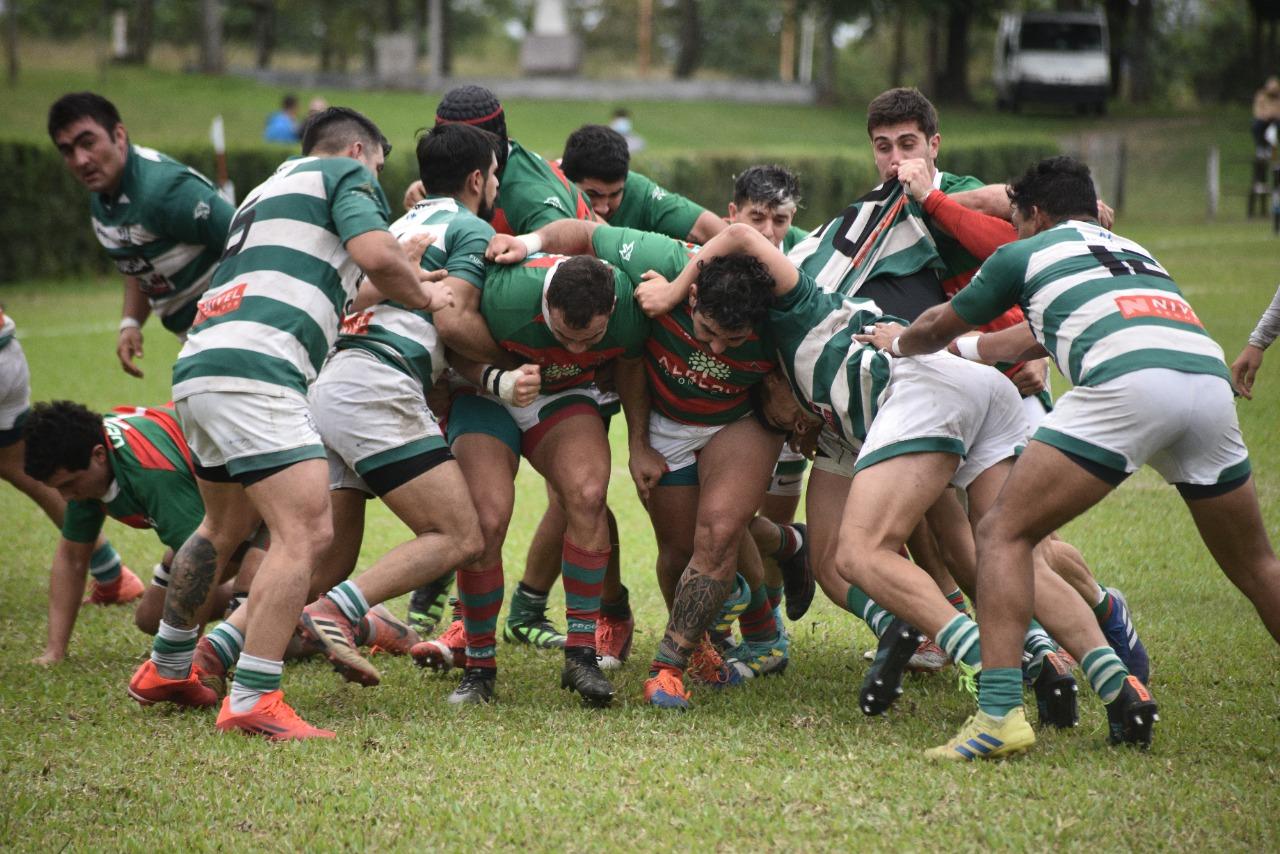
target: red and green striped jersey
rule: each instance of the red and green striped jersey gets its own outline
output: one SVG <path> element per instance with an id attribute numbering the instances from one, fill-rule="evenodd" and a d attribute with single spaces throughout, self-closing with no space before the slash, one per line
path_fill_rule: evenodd
<path id="1" fill-rule="evenodd" d="M 336 345 L 337 349 L 363 349 L 381 361 L 413 377 L 425 388 L 429 388 L 445 367 L 444 348 L 429 312 L 410 309 L 393 301 L 386 301 L 366 311 L 346 315 Z M 485 251 L 494 232 L 490 226 L 453 198 L 433 196 L 420 202 L 392 225 L 390 230 L 399 239 L 416 234 L 431 234 L 436 240 L 422 256 L 422 268 L 430 270 L 445 269 L 452 275 L 479 289 L 483 288 Z"/>
<path id="2" fill-rule="evenodd" d="M 194 303 L 209 286 L 214 268 L 223 250 L 234 209 L 202 174 L 152 149 L 130 145 L 120 186 L 113 194 L 92 194 L 91 215 L 94 233 L 122 274 L 137 278 L 154 311 L 166 328 L 178 333 L 187 330 L 195 314 Z"/>
<path id="3" fill-rule="evenodd" d="M 509 140 L 507 160 L 499 176 L 499 187 L 492 227 L 499 233 L 508 234 L 528 233 L 554 220 L 573 218 L 592 221 L 596 218 L 586 197 L 563 173 L 557 166 L 525 148 L 513 140 Z"/>
<path id="4" fill-rule="evenodd" d="M 625 181 L 622 198 L 617 209 L 609 219 L 609 225 L 653 232 L 679 240 L 686 240 L 698 218 L 706 209 L 685 197 L 667 190 L 641 173 L 630 171 Z"/>
<path id="5" fill-rule="evenodd" d="M 62 529 L 62 536 L 71 542 L 86 543 L 96 541 L 107 515 L 132 527 L 154 529 L 164 545 L 177 550 L 197 528 L 204 516 L 204 507 L 197 486 L 188 447 L 171 407 L 141 408 L 122 407 L 104 417 L 105 446 L 114 479 L 108 493 L 100 500 L 68 502 Z"/>
<path id="6" fill-rule="evenodd" d="M 652 319 L 644 354 L 652 407 L 664 416 L 683 423 L 709 425 L 732 423 L 751 411 L 750 389 L 775 367 L 775 347 L 763 326 L 756 328 L 746 342 L 717 355 L 695 337 L 691 308 L 687 300 L 668 314 Z M 601 226 L 593 231 L 592 242 L 596 256 L 614 265 L 636 282 L 646 270 L 654 270 L 670 280 L 678 276 L 699 247 L 649 232 Z"/>
<path id="7" fill-rule="evenodd" d="M 337 337 L 340 324 L 355 297 L 360 270 L 345 248 L 349 239 L 373 230 L 386 230 L 389 207 L 377 180 L 362 163 L 347 157 L 306 157 L 286 161 L 271 178 L 252 191 L 238 210 L 211 288 L 200 301 L 197 319 L 173 369 L 174 400 L 207 391 L 303 396 Z"/>
<path id="8" fill-rule="evenodd" d="M 558 266 L 567 259 L 563 256 L 537 254 L 516 265 L 489 265 L 482 294 L 480 310 L 495 340 L 500 346 L 524 360 L 541 366 L 542 389 L 545 394 L 588 385 L 594 381 L 596 368 L 613 359 L 639 357 L 649 330 L 649 321 L 640 310 L 633 296 L 634 284 L 621 270 L 614 269 L 615 305 L 603 339 L 584 353 L 571 353 L 560 344 L 547 325 L 546 292 Z"/>

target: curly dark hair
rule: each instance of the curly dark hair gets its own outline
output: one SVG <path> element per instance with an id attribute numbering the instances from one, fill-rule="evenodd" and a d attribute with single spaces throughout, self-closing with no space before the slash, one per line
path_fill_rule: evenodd
<path id="1" fill-rule="evenodd" d="M 629 172 L 630 154 L 626 140 L 622 135 L 607 126 L 592 124 L 587 124 L 572 133 L 566 141 L 561 162 L 562 172 L 572 181 L 577 182 L 585 178 L 608 182 L 625 180 Z"/>
<path id="2" fill-rule="evenodd" d="M 1056 221 L 1071 218 L 1095 219 L 1097 215 L 1097 196 L 1089 168 L 1082 162 L 1066 156 L 1057 156 L 1044 159 L 1032 165 L 1023 176 L 1011 182 L 1008 192 L 1011 203 L 1025 215 L 1029 215 L 1033 206 Z"/>
<path id="3" fill-rule="evenodd" d="M 772 303 L 775 282 L 766 265 L 754 256 L 744 253 L 732 253 L 704 262 L 698 261 L 697 292 L 694 308 L 726 332 L 751 328 L 765 319 Z"/>
<path id="4" fill-rule="evenodd" d="M 62 400 L 45 403 L 35 403 L 23 426 L 23 438 L 25 442 L 24 470 L 28 476 L 42 482 L 48 480 L 56 470 L 78 471 L 88 468 L 94 447 L 105 444 L 102 416 L 75 402 Z"/>
<path id="5" fill-rule="evenodd" d="M 748 203 L 760 204 L 770 209 L 790 204 L 798 207 L 801 199 L 799 182 L 794 174 L 782 166 L 762 164 L 749 167 L 735 178 L 733 201 L 738 207 Z"/>
<path id="6" fill-rule="evenodd" d="M 611 315 L 615 304 L 614 272 L 607 264 L 595 258 L 587 256 L 574 256 L 562 262 L 556 270 L 548 287 L 546 296 L 548 306 L 561 310 L 567 325 L 574 329 L 585 329 L 596 316 Z"/>

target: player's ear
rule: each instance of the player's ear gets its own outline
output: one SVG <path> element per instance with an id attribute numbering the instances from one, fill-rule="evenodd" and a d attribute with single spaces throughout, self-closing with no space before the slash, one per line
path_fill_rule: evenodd
<path id="1" fill-rule="evenodd" d="M 91 461 L 101 464 L 105 463 L 107 459 L 107 452 L 105 446 L 101 444 L 97 444 L 93 448 L 90 455 Z"/>
<path id="2" fill-rule="evenodd" d="M 737 215 L 737 205 L 733 202 L 728 203 L 728 218 L 730 221 L 734 220 Z"/>

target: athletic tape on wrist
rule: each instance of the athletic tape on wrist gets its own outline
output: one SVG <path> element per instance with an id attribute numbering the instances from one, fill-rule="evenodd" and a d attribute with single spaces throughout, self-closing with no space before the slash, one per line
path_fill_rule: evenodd
<path id="1" fill-rule="evenodd" d="M 543 244 L 542 238 L 536 233 L 529 233 L 527 234 L 519 235 L 515 238 L 520 241 L 526 247 L 527 255 L 531 255 L 541 251 Z"/>
<path id="2" fill-rule="evenodd" d="M 121 333 L 127 329 L 137 329 L 141 327 L 141 323 L 138 319 L 128 316 L 124 316 L 120 321 L 118 329 Z"/>
<path id="3" fill-rule="evenodd" d="M 958 354 L 963 358 L 973 361 L 983 361 L 979 351 L 979 336 L 965 336 L 954 340 Z"/>

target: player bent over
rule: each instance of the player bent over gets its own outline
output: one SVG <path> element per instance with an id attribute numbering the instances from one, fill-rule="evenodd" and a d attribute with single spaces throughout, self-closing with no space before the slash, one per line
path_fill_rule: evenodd
<path id="1" fill-rule="evenodd" d="M 821 291 L 811 277 L 795 269 L 769 242 L 751 229 L 734 226 L 702 249 L 708 265 L 743 251 L 763 261 L 767 272 L 754 286 L 771 289 L 777 298 L 770 314 L 770 327 L 783 366 L 799 399 L 825 422 L 830 442 L 844 443 L 843 462 L 852 480 L 843 513 L 835 557 L 837 572 L 872 596 L 886 609 L 928 633 L 957 661 L 975 668 L 979 651 L 977 625 L 964 614 L 957 614 L 930 577 L 899 554 L 899 548 L 924 514 L 951 483 L 968 488 L 972 514 L 979 520 L 994 500 L 1026 429 L 1015 389 L 992 369 L 975 371 L 958 360 L 938 357 L 922 361 L 896 360 L 868 345 L 859 345 L 854 337 L 877 315 L 873 305 Z M 1074 654 L 1106 663 L 1089 676 L 1099 694 L 1111 689 L 1110 675 L 1128 676 L 1123 664 L 1107 645 L 1090 611 L 1066 583 L 1044 566 L 1036 576 L 1044 594 L 1036 615 Z M 1034 742 L 1034 734 L 1020 711 L 1002 741 L 1004 753 L 1024 750 Z M 653 281 L 651 309 L 683 293 L 698 275 L 691 264 L 669 288 Z M 875 702 L 892 701 L 883 695 L 890 686 L 870 685 Z M 1021 669 L 1011 690 L 1021 699 Z"/>
<path id="2" fill-rule="evenodd" d="M 1265 532 L 1233 403 L 1230 376 L 1222 353 L 1168 274 L 1144 248 L 1099 226 L 1095 220 L 1096 199 L 1087 166 L 1062 156 L 1039 162 L 1009 188 L 1020 240 L 1001 248 L 985 263 L 969 287 L 948 304 L 928 312 L 907 330 L 878 329 L 874 340 L 906 355 L 933 351 L 1014 304 L 1021 304 L 1031 325 L 992 335 L 1010 338 L 1015 355 L 1049 354 L 1075 385 L 1040 426 L 978 531 L 979 587 L 978 609 L 985 635 L 980 714 L 935 755 L 960 754 L 967 740 L 1001 730 L 1021 707 L 992 697 L 1002 682 L 987 675 L 1016 666 L 1015 635 L 1021 636 L 1038 593 L 1028 571 L 1032 547 L 1044 536 L 1094 506 L 1146 461 L 1178 488 L 1211 554 L 1232 582 L 1249 598 L 1273 637 L 1280 641 L 1280 566 Z M 1156 706 L 1137 679 L 1107 677 L 1107 692 L 1117 699 L 1109 711 L 1112 740 L 1149 744 Z M 1080 661 L 1090 678 L 1107 667 L 1091 655 Z M 1042 485 L 1056 484 L 1048 495 Z"/>
<path id="3" fill-rule="evenodd" d="M 289 160 L 247 197 L 234 219 L 224 255 L 173 372 L 176 409 L 194 458 L 205 518 L 175 556 L 172 578 L 151 658 L 132 677 L 130 693 L 147 701 L 188 701 L 194 689 L 191 665 L 198 630 L 195 609 L 238 544 L 261 518 L 272 532 L 272 546 L 257 575 L 245 606 L 247 625 L 232 687 L 219 713 L 218 728 L 260 734 L 272 739 L 332 737 L 334 733 L 309 726 L 285 703 L 280 688 L 283 656 L 307 596 L 310 579 L 332 535 L 325 454 L 306 401 L 306 391 L 338 334 L 343 311 L 354 300 L 360 270 L 384 294 L 410 307 L 428 310 L 448 301 L 448 292 L 434 289 L 387 229 L 388 206 L 375 177 L 389 147 L 377 126 L 352 109 L 332 108 L 311 117 L 303 135 L 303 158 Z"/>

